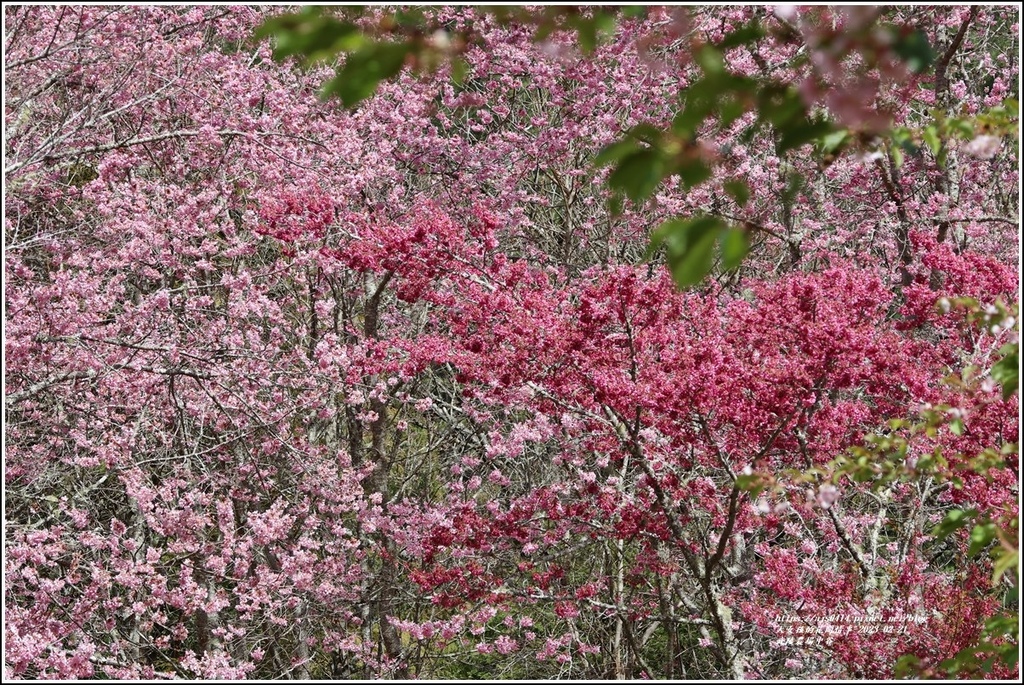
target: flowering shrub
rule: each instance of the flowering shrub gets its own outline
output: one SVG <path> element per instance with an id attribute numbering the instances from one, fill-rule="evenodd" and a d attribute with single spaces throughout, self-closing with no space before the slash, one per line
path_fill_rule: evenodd
<path id="1" fill-rule="evenodd" d="M 527 19 L 454 6 L 426 11 L 428 51 L 351 52 L 344 62 L 379 76 L 376 92 L 336 81 L 358 108 L 317 97 L 335 64 L 274 62 L 270 43 L 250 40 L 269 15 L 252 7 L 5 7 L 5 144 L 5 675 L 21 678 L 592 678 L 891 677 L 906 654 L 928 668 L 982 641 L 1007 644 L 992 626 L 1017 581 L 993 552 L 1005 535 L 975 541 L 972 525 L 937 531 L 951 511 L 974 511 L 972 522 L 1010 528 L 1018 507 L 1016 443 L 1017 402 L 1000 391 L 1008 367 L 984 376 L 1016 341 L 1017 325 L 1004 317 L 981 326 L 951 302 L 1010 303 L 1017 297 L 1017 146 L 1007 134 L 1017 73 L 1014 14 L 1001 7 L 888 9 L 883 25 L 859 10 L 665 9 L 622 15 L 589 38 L 586 20 L 564 19 L 540 39 Z M 726 43 L 719 56 L 735 83 L 796 83 L 786 97 L 834 138 L 799 140 L 802 122 L 763 122 L 738 85 L 734 110 L 684 121 L 693 149 L 668 134 L 713 66 L 696 46 Z M 376 9 L 336 29 L 357 42 L 401 19 Z M 949 423 L 912 432 L 907 423 L 941 406 Z M 913 36 L 935 46 L 934 60 L 914 65 Z M 628 138 L 630 148 L 603 166 L 598 155 Z M 988 663 L 990 675 L 1012 676 L 1014 662 Z M 756 19 L 769 29 L 755 37 L 736 33 Z M 461 60 L 416 61 L 441 50 Z M 821 630 L 785 634 L 799 620 Z M 830 641 L 840 624 L 861 626 Z"/>

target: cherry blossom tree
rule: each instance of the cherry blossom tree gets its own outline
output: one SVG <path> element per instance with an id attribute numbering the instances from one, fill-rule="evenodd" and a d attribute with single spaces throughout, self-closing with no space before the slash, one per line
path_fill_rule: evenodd
<path id="1" fill-rule="evenodd" d="M 251 37 L 275 12 L 237 7 L 9 7 L 5 9 L 5 674 L 21 678 L 558 678 L 890 677 L 907 654 L 925 669 L 984 640 L 999 647 L 1017 638 L 991 629 L 1018 583 L 996 553 L 1018 513 L 1017 400 L 1001 393 L 1002 372 L 986 373 L 1015 342 L 1018 264 L 1015 13 L 1004 7 L 891 9 L 884 17 L 825 8 L 772 12 L 748 6 L 526 16 L 452 7 L 417 13 L 419 49 L 380 48 L 403 24 L 383 9 L 325 27 L 365 48 L 341 61 L 275 62 L 271 44 Z M 674 127 L 712 71 L 700 47 L 716 46 L 736 104 L 688 121 L 691 150 Z M 792 84 L 801 126 L 750 107 L 767 84 Z M 676 154 L 635 193 L 629 155 L 657 164 Z M 831 626 L 861 625 L 838 639 L 824 628 L 798 643 L 791 624 Z M 971 512 L 988 537 L 947 522 L 954 511 Z M 381 83 L 374 90 L 342 77 L 353 63 Z M 332 77 L 355 107 L 317 95 Z M 824 122 L 819 139 L 798 140 L 799 127 Z M 990 675 L 1012 676 L 1017 662 L 988 663 Z M 898 631 L 865 630 L 888 620 Z"/>

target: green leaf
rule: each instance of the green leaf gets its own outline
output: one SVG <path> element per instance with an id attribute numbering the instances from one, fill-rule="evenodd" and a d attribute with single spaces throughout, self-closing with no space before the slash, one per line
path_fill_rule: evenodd
<path id="1" fill-rule="evenodd" d="M 660 225 L 652 232 L 649 246 L 647 252 L 647 259 L 658 251 L 657 250 L 670 241 L 677 242 L 685 240 L 679 236 L 685 229 L 686 219 L 668 219 Z"/>
<path id="2" fill-rule="evenodd" d="M 995 586 L 999 581 L 1003 575 L 1007 571 L 1012 568 L 1019 567 L 1019 550 L 1002 550 L 1002 552 L 995 561 L 993 567 L 992 585 Z"/>
<path id="3" fill-rule="evenodd" d="M 719 118 L 723 128 L 727 128 L 730 126 L 747 112 L 747 101 L 735 94 L 731 94 L 722 97 L 719 103 Z"/>
<path id="4" fill-rule="evenodd" d="M 545 40 L 554 32 L 556 25 L 553 21 L 550 20 L 544 21 L 537 25 L 537 28 L 532 39 L 535 43 L 539 43 Z"/>
<path id="5" fill-rule="evenodd" d="M 709 44 L 704 44 L 698 51 L 696 57 L 698 64 L 705 74 L 710 75 L 717 75 L 725 72 L 725 63 L 722 51 Z"/>
<path id="6" fill-rule="evenodd" d="M 655 190 L 664 177 L 665 159 L 661 151 L 653 149 L 644 149 L 630 154 L 623 159 L 609 177 L 608 183 L 611 187 L 622 190 L 633 202 L 639 202 L 650 196 Z"/>
<path id="7" fill-rule="evenodd" d="M 742 474 L 737 476 L 735 482 L 736 487 L 741 490 L 749 490 L 759 483 L 762 479 L 761 475 L 756 473 L 752 473 L 750 474 Z"/>
<path id="8" fill-rule="evenodd" d="M 983 635 L 996 636 L 1014 634 L 1017 630 L 1019 623 L 1019 618 L 1014 614 L 997 614 L 988 619 L 985 623 Z M 1018 604 L 1018 588 L 1014 586 L 1006 588 L 1004 595 L 1003 608 L 1012 608 Z"/>
<path id="9" fill-rule="evenodd" d="M 598 30 L 599 36 L 605 36 L 609 37 L 613 35 L 617 27 L 617 21 L 613 7 L 611 11 L 600 11 L 596 13 L 593 20 Z"/>
<path id="10" fill-rule="evenodd" d="M 686 248 L 683 252 L 678 252 L 674 255 L 670 254 L 669 262 L 673 277 L 679 287 L 686 288 L 699 283 L 711 269 L 713 261 L 713 252 L 718 231 L 721 223 L 714 219 L 698 220 L 689 226 Z"/>
<path id="11" fill-rule="evenodd" d="M 741 230 L 730 227 L 718 217 L 702 216 L 690 219 L 673 219 L 662 224 L 652 235 L 652 244 L 655 249 L 662 244 L 666 246 L 668 266 L 677 285 L 684 289 L 700 282 L 712 268 L 716 241 L 721 243 L 720 249 L 724 264 L 728 263 L 730 268 L 738 264 L 745 252 L 745 235 L 732 235 Z"/>
<path id="12" fill-rule="evenodd" d="M 955 118 L 948 120 L 947 124 L 950 132 L 958 134 L 961 137 L 965 139 L 972 139 L 976 134 L 975 128 L 973 122 L 967 119 Z"/>
<path id="13" fill-rule="evenodd" d="M 749 23 L 727 34 L 718 44 L 718 48 L 723 52 L 727 51 L 732 48 L 754 43 L 765 36 L 764 29 L 756 19 Z"/>
<path id="14" fill-rule="evenodd" d="M 921 662 L 919 657 L 913 654 L 906 654 L 899 657 L 894 668 L 894 676 L 901 679 L 918 675 L 920 668 Z"/>
<path id="15" fill-rule="evenodd" d="M 935 54 L 929 42 L 927 34 L 923 30 L 917 29 L 905 33 L 894 28 L 895 38 L 892 48 L 901 57 L 912 72 L 919 74 L 928 70 L 935 59 Z"/>
<path id="16" fill-rule="evenodd" d="M 595 14 L 591 17 L 586 17 L 579 15 L 570 15 L 569 24 L 575 28 L 581 50 L 587 55 L 592 54 L 603 36 L 609 35 L 614 32 L 616 24 L 614 15 L 602 10 L 595 10 Z"/>
<path id="17" fill-rule="evenodd" d="M 631 5 L 622 7 L 622 15 L 628 18 L 636 18 L 645 19 L 648 14 L 648 6 L 644 5 Z"/>
<path id="18" fill-rule="evenodd" d="M 783 86 L 778 84 L 771 84 L 762 88 L 757 95 L 757 106 L 759 117 L 778 127 L 794 121 L 803 118 L 806 110 L 802 97 L 795 88 Z"/>
<path id="19" fill-rule="evenodd" d="M 804 188 L 806 184 L 806 178 L 801 174 L 797 172 L 793 172 L 788 178 L 786 187 L 782 194 L 782 198 L 784 205 L 789 206 L 793 203 L 799 194 Z"/>
<path id="20" fill-rule="evenodd" d="M 820 140 L 821 146 L 821 152 L 824 154 L 834 154 L 841 150 L 852 137 L 849 131 L 845 129 L 840 129 L 824 135 Z"/>
<path id="21" fill-rule="evenodd" d="M 902 127 L 891 130 L 891 139 L 894 145 L 905 152 L 916 156 L 920 151 L 914 140 L 912 133 L 909 129 Z"/>
<path id="22" fill-rule="evenodd" d="M 921 134 L 925 143 L 934 156 L 938 157 L 941 147 L 941 141 L 938 135 L 937 128 L 933 125 L 928 125 Z"/>
<path id="23" fill-rule="evenodd" d="M 971 509 L 969 510 L 953 510 L 947 513 L 942 522 L 932 531 L 932 535 L 937 541 L 941 541 L 957 530 L 963 527 L 978 514 L 977 510 Z"/>
<path id="24" fill-rule="evenodd" d="M 676 166 L 675 171 L 680 177 L 683 188 L 689 190 L 699 185 L 712 176 L 712 169 L 699 159 L 687 159 Z"/>
<path id="25" fill-rule="evenodd" d="M 598 40 L 598 32 L 594 21 L 583 21 L 575 22 L 579 45 L 583 53 L 586 55 L 592 54 L 597 46 Z"/>
<path id="26" fill-rule="evenodd" d="M 953 418 L 949 423 L 949 428 L 952 433 L 958 436 L 962 436 L 964 432 L 964 426 L 963 422 L 961 418 Z"/>
<path id="27" fill-rule="evenodd" d="M 720 241 L 720 246 L 723 269 L 730 270 L 736 268 L 741 264 L 749 249 L 749 240 L 747 232 L 740 228 L 732 227 L 728 227 L 722 230 Z"/>
<path id="28" fill-rule="evenodd" d="M 620 140 L 609 144 L 602 148 L 595 158 L 594 163 L 594 167 L 601 167 L 619 161 L 628 155 L 640 149 L 636 142 L 632 140 Z"/>
<path id="29" fill-rule="evenodd" d="M 673 119 L 672 130 L 682 137 L 693 137 L 704 120 L 714 112 L 718 111 L 724 94 L 730 92 L 751 92 L 751 80 L 723 73 L 707 75 L 693 82 L 681 92 L 682 108 Z"/>
<path id="30" fill-rule="evenodd" d="M 623 215 L 623 199 L 621 195 L 616 193 L 611 195 L 609 198 L 608 203 L 609 212 L 612 217 L 617 219 Z"/>
<path id="31" fill-rule="evenodd" d="M 761 474 L 755 472 L 750 474 L 741 474 L 735 477 L 735 487 L 740 490 L 747 492 L 752 500 L 769 487 L 769 481 Z"/>
<path id="32" fill-rule="evenodd" d="M 648 123 L 643 123 L 633 126 L 627 133 L 628 137 L 654 145 L 661 141 L 664 134 L 660 128 Z"/>
<path id="33" fill-rule="evenodd" d="M 996 529 L 995 524 L 991 522 L 979 524 L 974 527 L 970 535 L 970 544 L 968 550 L 968 556 L 974 556 L 984 549 L 996 537 Z"/>
<path id="34" fill-rule="evenodd" d="M 366 46 L 348 56 L 343 69 L 324 87 L 324 95 L 338 95 L 346 107 L 351 107 L 373 94 L 382 80 L 392 77 L 401 70 L 412 47 L 409 43 L 377 42 Z"/>
<path id="35" fill-rule="evenodd" d="M 748 127 L 741 132 L 738 137 L 739 142 L 745 145 L 749 145 L 763 126 L 764 122 L 760 119 L 757 119 Z"/>
<path id="36" fill-rule="evenodd" d="M 406 6 L 395 11 L 393 17 L 396 23 L 400 26 L 410 28 L 423 28 L 425 21 L 423 10 L 418 7 L 410 7 Z"/>
<path id="37" fill-rule="evenodd" d="M 817 140 L 834 130 L 833 124 L 825 119 L 811 120 L 806 119 L 780 128 L 780 137 L 776 147 L 779 154 Z"/>
<path id="38" fill-rule="evenodd" d="M 467 61 L 461 57 L 457 57 L 452 60 L 451 67 L 451 80 L 456 85 L 460 85 L 464 82 L 470 71 L 470 67 Z"/>
<path id="39" fill-rule="evenodd" d="M 902 166 L 904 159 L 904 155 L 902 151 L 899 147 L 893 146 L 890 151 L 891 156 L 893 165 L 898 169 Z"/>
<path id="40" fill-rule="evenodd" d="M 724 189 L 734 200 L 741 208 L 746 206 L 750 196 L 750 192 L 749 187 L 745 181 L 738 179 L 729 179 L 724 184 Z"/>
<path id="41" fill-rule="evenodd" d="M 1004 355 L 992 368 L 990 372 L 991 377 L 1002 386 L 1002 395 L 1004 400 L 1009 399 L 1019 388 L 1019 343 L 1014 343 L 1003 347 L 1001 351 Z"/>
<path id="42" fill-rule="evenodd" d="M 267 20 L 256 29 L 255 37 L 259 39 L 270 37 L 275 39 L 274 58 L 281 59 L 291 56 L 300 56 L 305 64 L 331 59 L 341 52 L 357 47 L 363 39 L 361 34 L 355 25 L 322 15 L 322 8 L 308 7 L 300 12 L 280 15 Z"/>
<path id="43" fill-rule="evenodd" d="M 689 137 L 693 137 L 699 127 L 712 111 L 712 106 L 708 103 L 702 100 L 695 100 L 692 102 L 688 101 L 682 110 L 673 118 L 673 131 L 682 136 Z"/>

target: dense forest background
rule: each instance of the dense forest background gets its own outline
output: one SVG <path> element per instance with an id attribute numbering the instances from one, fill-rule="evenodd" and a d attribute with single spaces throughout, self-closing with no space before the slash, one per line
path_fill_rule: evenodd
<path id="1" fill-rule="evenodd" d="M 262 41 L 252 36 L 277 9 L 25 6 L 4 8 L 5 184 L 5 676 L 28 678 L 888 678 L 897 673 L 1011 676 L 1017 672 L 1018 396 L 1013 394 L 1019 271 L 1019 9 L 1012 7 L 809 8 L 709 7 L 628 10 L 592 23 L 593 13 L 497 16 L 466 7 L 423 10 L 410 25 L 381 8 L 341 21 L 318 13 Z M 275 61 L 288 30 L 335 30 Z M 334 59 L 358 65 L 371 84 L 336 75 Z M 895 629 L 827 634 L 836 621 Z"/>

